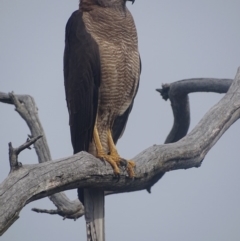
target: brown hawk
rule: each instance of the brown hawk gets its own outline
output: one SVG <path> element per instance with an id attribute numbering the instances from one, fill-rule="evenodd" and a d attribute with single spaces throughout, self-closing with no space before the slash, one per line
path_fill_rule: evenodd
<path id="1" fill-rule="evenodd" d="M 118 153 L 115 144 L 123 133 L 138 89 L 141 66 L 138 44 L 137 34 L 133 18 L 126 6 L 127 0 L 81 0 L 79 6 L 79 10 L 75 11 L 67 22 L 65 40 L 64 63 L 64 75 L 67 105 L 69 112 L 69 121 L 71 133 L 71 140 L 75 154 L 81 151 L 86 151 L 107 162 L 112 166 L 114 174 L 118 176 L 120 172 L 119 166 L 123 160 Z M 79 196 L 85 207 L 85 213 L 89 196 L 88 190 L 79 190 Z M 130 161 L 125 161 L 127 172 L 130 177 L 134 177 L 134 162 Z M 91 197 L 95 195 L 97 191 L 95 189 Z M 103 235 L 96 231 L 97 235 Z"/>

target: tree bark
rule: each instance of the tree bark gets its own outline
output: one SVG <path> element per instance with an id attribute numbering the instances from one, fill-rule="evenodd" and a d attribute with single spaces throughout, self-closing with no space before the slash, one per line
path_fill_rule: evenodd
<path id="1" fill-rule="evenodd" d="M 240 117 L 240 67 L 230 89 L 220 102 L 210 109 L 196 127 L 186 136 L 176 143 L 164 145 L 155 145 L 146 149 L 132 159 L 136 162 L 135 176 L 134 180 L 128 178 L 126 171 L 122 170 L 119 180 L 114 178 L 112 173 L 112 169 L 107 163 L 103 163 L 88 153 L 82 152 L 67 158 L 33 165 L 23 165 L 11 171 L 9 175 L 0 186 L 0 234 L 7 230 L 18 217 L 19 213 L 24 206 L 30 202 L 62 191 L 80 187 L 83 188 L 96 188 L 115 193 L 120 192 L 127 192 L 145 189 L 149 190 L 152 185 L 166 172 L 179 169 L 186 169 L 200 166 L 205 156 L 211 148 L 228 128 Z M 176 140 L 186 132 L 177 132 L 181 134 L 171 139 Z M 43 129 L 41 133 L 35 134 L 33 137 L 44 134 Z M 17 105 L 25 105 L 20 102 L 13 104 Z M 35 147 L 42 140 L 41 139 L 35 143 Z M 43 157 L 44 161 L 51 160 L 51 158 L 48 159 Z M 0 93 L 1 100 L 7 97 L 2 98 L 3 94 Z M 11 96 L 13 103 L 15 98 Z M 228 87 L 231 83 L 228 80 Z M 48 145 L 46 143 L 40 145 Z M 20 97 L 15 99 L 22 99 Z"/>
<path id="2" fill-rule="evenodd" d="M 174 118 L 174 123 L 172 128 L 170 132 L 165 141 L 166 144 L 175 142 L 179 140 L 184 137 L 187 133 L 190 125 L 190 112 L 189 99 L 188 94 L 198 92 L 207 92 L 222 93 L 226 93 L 231 85 L 233 80 L 231 79 L 202 78 L 191 78 L 193 79 L 188 79 L 177 81 L 173 83 L 169 84 L 163 84 L 161 89 L 156 89 L 161 95 L 164 100 L 170 99 Z"/>
<path id="3" fill-rule="evenodd" d="M 0 92 L 0 102 L 11 104 L 15 105 L 15 109 L 19 114 L 23 118 L 27 124 L 33 137 L 40 136 L 41 134 L 42 138 L 33 144 L 38 158 L 38 162 L 41 163 L 52 160 L 50 150 L 47 141 L 45 133 L 40 121 L 38 114 L 38 109 L 33 98 L 28 95 L 16 95 L 13 93 L 8 94 Z M 33 211 L 41 213 L 57 214 L 61 216 L 65 219 L 66 218 L 75 220 L 80 217 L 84 215 L 84 208 L 78 199 L 72 201 L 63 193 L 57 193 L 49 197 L 49 198 L 57 208 L 57 210 L 48 210 L 34 209 Z"/>

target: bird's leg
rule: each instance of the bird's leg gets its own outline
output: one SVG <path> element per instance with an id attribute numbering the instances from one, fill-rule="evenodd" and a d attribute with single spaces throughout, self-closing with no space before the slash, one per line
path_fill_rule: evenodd
<path id="1" fill-rule="evenodd" d="M 108 143 L 109 147 L 110 155 L 115 162 L 116 162 L 117 166 L 119 166 L 122 164 L 120 163 L 126 162 L 127 171 L 130 178 L 133 178 L 134 176 L 134 172 L 133 168 L 135 167 L 135 163 L 132 161 L 128 160 L 128 161 L 120 157 L 120 155 L 118 153 L 112 137 L 111 130 L 109 129 L 107 134 L 108 136 Z"/>
<path id="2" fill-rule="evenodd" d="M 94 129 L 93 136 L 96 147 L 97 156 L 96 157 L 104 160 L 108 162 L 112 167 L 115 175 L 119 176 L 120 172 L 119 168 L 117 164 L 113 159 L 111 156 L 107 155 L 104 151 L 100 140 L 98 131 L 96 126 L 95 124 Z"/>

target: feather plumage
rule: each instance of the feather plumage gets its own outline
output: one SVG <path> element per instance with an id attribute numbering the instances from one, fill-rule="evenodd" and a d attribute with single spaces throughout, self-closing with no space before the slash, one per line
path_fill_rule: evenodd
<path id="1" fill-rule="evenodd" d="M 64 75 L 67 105 L 69 112 L 69 121 L 71 133 L 71 139 L 73 147 L 75 153 L 82 151 L 87 151 L 96 156 L 96 146 L 93 140 L 93 134 L 94 126 L 96 126 L 101 144 L 105 153 L 109 153 L 109 133 L 112 133 L 113 141 L 116 143 L 123 133 L 138 89 L 141 66 L 138 49 L 137 36 L 134 22 L 132 17 L 126 6 L 126 0 L 82 0 L 80 3 L 80 9 L 72 14 L 66 26 L 65 48 L 64 55 Z M 100 241 L 104 240 L 104 192 L 99 190 L 79 189 L 78 193 L 80 200 L 85 204 L 85 217 L 87 225 L 88 236 L 88 240 L 92 240 Z"/>

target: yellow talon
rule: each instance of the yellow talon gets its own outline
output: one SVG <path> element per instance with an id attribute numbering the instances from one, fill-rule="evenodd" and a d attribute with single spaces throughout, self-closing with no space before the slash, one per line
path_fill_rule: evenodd
<path id="1" fill-rule="evenodd" d="M 135 162 L 131 161 L 128 161 L 127 170 L 128 174 L 130 178 L 134 178 L 135 175 L 134 170 L 133 170 L 136 165 L 135 166 Z"/>
<path id="2" fill-rule="evenodd" d="M 103 159 L 109 163 L 112 167 L 115 175 L 119 176 L 120 172 L 119 166 L 121 166 L 122 162 L 126 159 L 121 158 L 117 151 L 116 147 L 113 141 L 110 129 L 108 131 L 108 143 L 110 155 L 107 155 L 103 150 L 102 144 L 101 143 L 96 125 L 94 126 L 94 130 L 93 137 L 95 142 L 97 153 L 97 158 Z M 134 175 L 134 171 L 135 163 L 132 161 L 125 161 L 127 162 L 126 166 L 127 172 L 130 178 L 132 178 L 136 175 Z"/>

